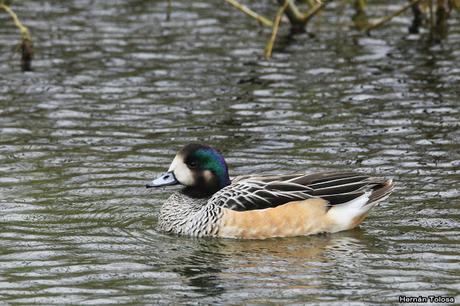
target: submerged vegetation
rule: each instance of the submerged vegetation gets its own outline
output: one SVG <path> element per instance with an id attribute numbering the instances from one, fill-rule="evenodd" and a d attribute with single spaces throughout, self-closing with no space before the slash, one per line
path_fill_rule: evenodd
<path id="1" fill-rule="evenodd" d="M 21 54 L 21 66 L 23 71 L 31 71 L 31 63 L 33 55 L 33 48 L 32 39 L 29 31 L 27 27 L 23 25 L 17 15 L 11 7 L 11 3 L 14 1 L 0 0 L 0 9 L 6 12 L 12 19 L 15 26 L 19 29 L 21 37 L 21 42 L 20 46 Z"/>
<path id="2" fill-rule="evenodd" d="M 447 36 L 447 21 L 450 16 L 453 9 L 460 11 L 460 0 L 409 0 L 406 4 L 402 4 L 399 8 L 389 15 L 373 21 L 368 18 L 366 11 L 368 7 L 367 0 L 343 0 L 344 5 L 352 5 L 355 11 L 353 18 L 354 25 L 359 30 L 367 33 L 380 27 L 390 21 L 395 17 L 407 11 L 411 10 L 413 16 L 413 20 L 409 30 L 410 33 L 418 33 L 421 27 L 427 28 L 429 32 L 429 39 L 436 43 L 439 42 Z M 324 9 L 325 6 L 332 1 L 326 0 L 277 0 L 278 6 L 274 19 L 272 20 L 250 9 L 250 8 L 236 0 L 224 0 L 234 7 L 257 21 L 264 26 L 271 27 L 272 31 L 265 48 L 264 55 L 268 60 L 271 57 L 273 48 L 283 16 L 286 16 L 290 24 L 292 33 L 303 32 L 311 19 Z"/>

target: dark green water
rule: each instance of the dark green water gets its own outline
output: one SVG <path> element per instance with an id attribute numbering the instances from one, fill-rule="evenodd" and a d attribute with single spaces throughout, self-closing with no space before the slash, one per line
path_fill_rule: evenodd
<path id="1" fill-rule="evenodd" d="M 191 303 L 227 304 L 308 303 L 329 305 L 358 304 L 396 304 L 399 296 L 439 295 L 460 297 L 460 131 L 460 25 L 458 14 L 451 19 L 450 36 L 442 45 L 428 46 L 421 37 L 406 35 L 410 17 L 403 15 L 369 37 L 349 29 L 351 10 L 339 19 L 334 4 L 312 25 L 315 37 L 305 34 L 289 38 L 283 30 L 272 61 L 262 60 L 261 53 L 270 31 L 256 28 L 254 22 L 221 2 L 174 0 L 172 21 L 165 21 L 166 1 L 18 1 L 14 7 L 33 33 L 36 51 L 33 72 L 19 73 L 19 60 L 12 50 L 19 36 L 4 12 L 0 14 L 0 302 L 10 304 L 24 304 Z M 332 235 L 253 241 L 194 239 L 165 235 L 155 231 L 156 214 L 170 190 L 145 190 L 145 183 L 167 168 L 177 149 L 192 141 L 203 141 L 223 150 L 233 175 L 328 170 L 356 170 L 395 178 L 397 188 L 390 200 L 374 210 L 359 229 Z M 269 13 L 269 6 L 261 3 L 258 10 Z"/>

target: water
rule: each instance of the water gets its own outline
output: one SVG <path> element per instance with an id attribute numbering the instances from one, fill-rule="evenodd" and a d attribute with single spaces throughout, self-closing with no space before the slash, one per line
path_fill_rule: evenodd
<path id="1" fill-rule="evenodd" d="M 260 57 L 270 31 L 257 28 L 254 22 L 228 6 L 210 1 L 174 1 L 170 21 L 165 20 L 167 1 L 134 1 L 17 2 L 14 7 L 31 30 L 36 50 L 33 72 L 20 73 L 19 57 L 12 52 L 19 35 L 5 14 L 0 14 L 0 301 L 13 304 L 198 303 L 310 303 L 327 305 L 397 303 L 399 295 L 453 295 L 460 302 L 460 231 L 459 152 L 460 34 L 458 18 L 452 18 L 448 39 L 442 45 L 427 45 L 422 37 L 406 35 L 410 17 L 403 15 L 369 37 L 348 29 L 349 17 L 336 18 L 338 9 L 332 5 L 309 29 L 317 34 L 289 37 L 284 27 L 270 63 Z M 356 170 L 395 178 L 397 188 L 388 202 L 374 210 L 359 229 L 332 235 L 253 241 L 195 239 L 167 235 L 155 231 L 157 211 L 171 190 L 145 190 L 144 184 L 167 168 L 176 150 L 193 140 L 209 143 L 223 150 L 233 175 L 328 170 Z M 269 15 L 270 5 L 253 4 L 257 10 Z M 382 7 L 374 6 L 374 13 L 385 11 Z"/>

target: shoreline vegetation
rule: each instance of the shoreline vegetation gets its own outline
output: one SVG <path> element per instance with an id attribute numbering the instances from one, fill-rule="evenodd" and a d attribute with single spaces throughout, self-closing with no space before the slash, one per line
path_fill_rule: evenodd
<path id="1" fill-rule="evenodd" d="M 412 22 L 408 29 L 409 33 L 419 33 L 422 27 L 428 30 L 430 43 L 438 43 L 448 36 L 448 20 L 453 10 L 460 14 L 460 0 L 407 0 L 391 13 L 376 20 L 369 20 L 366 11 L 369 5 L 367 0 L 342 0 L 344 5 L 351 5 L 355 12 L 352 19 L 355 28 L 362 32 L 369 34 L 388 23 L 395 17 L 410 10 L 413 16 Z M 272 57 L 273 51 L 283 19 L 289 21 L 291 34 L 305 32 L 308 23 L 324 9 L 333 0 L 277 0 L 277 8 L 273 19 L 261 15 L 238 0 L 222 0 L 249 17 L 256 20 L 260 26 L 271 28 L 271 32 L 264 49 L 264 56 L 267 60 Z M 32 71 L 33 47 L 32 38 L 29 30 L 20 20 L 17 15 L 11 7 L 14 0 L 0 0 L 0 9 L 10 16 L 14 24 L 19 30 L 21 38 L 21 42 L 18 48 L 21 52 L 21 65 L 22 71 Z M 167 0 L 166 20 L 170 20 L 173 7 L 173 0 Z"/>
<path id="2" fill-rule="evenodd" d="M 408 0 L 406 4 L 402 4 L 399 8 L 390 14 L 382 17 L 376 20 L 371 20 L 367 17 L 366 10 L 368 6 L 367 0 L 343 0 L 344 4 L 352 5 L 355 13 L 352 19 L 356 28 L 361 31 L 368 34 L 372 31 L 376 30 L 392 20 L 394 17 L 398 16 L 407 11 L 411 10 L 413 15 L 413 19 L 409 29 L 409 33 L 414 34 L 419 33 L 421 27 L 427 28 L 429 33 L 429 39 L 434 43 L 438 43 L 447 36 L 447 21 L 453 9 L 460 13 L 460 0 Z M 278 6 L 276 14 L 273 20 L 266 17 L 252 10 L 247 6 L 236 0 L 223 0 L 238 10 L 257 21 L 261 26 L 271 27 L 271 34 L 266 44 L 264 51 L 264 57 L 269 60 L 272 55 L 273 49 L 279 30 L 283 15 L 285 15 L 290 24 L 291 33 L 295 33 L 304 32 L 309 21 L 323 10 L 331 0 L 277 0 Z"/>

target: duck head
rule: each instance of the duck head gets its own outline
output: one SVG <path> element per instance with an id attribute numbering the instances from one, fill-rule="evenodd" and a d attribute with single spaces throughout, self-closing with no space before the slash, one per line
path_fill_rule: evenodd
<path id="1" fill-rule="evenodd" d="M 221 153 L 215 149 L 209 146 L 200 144 L 189 144 L 183 148 L 177 153 L 170 166 L 167 172 L 155 179 L 149 184 L 146 185 L 147 188 L 181 184 L 185 186 L 183 192 L 192 197 L 208 197 L 226 186 L 230 184 L 227 165 Z"/>

